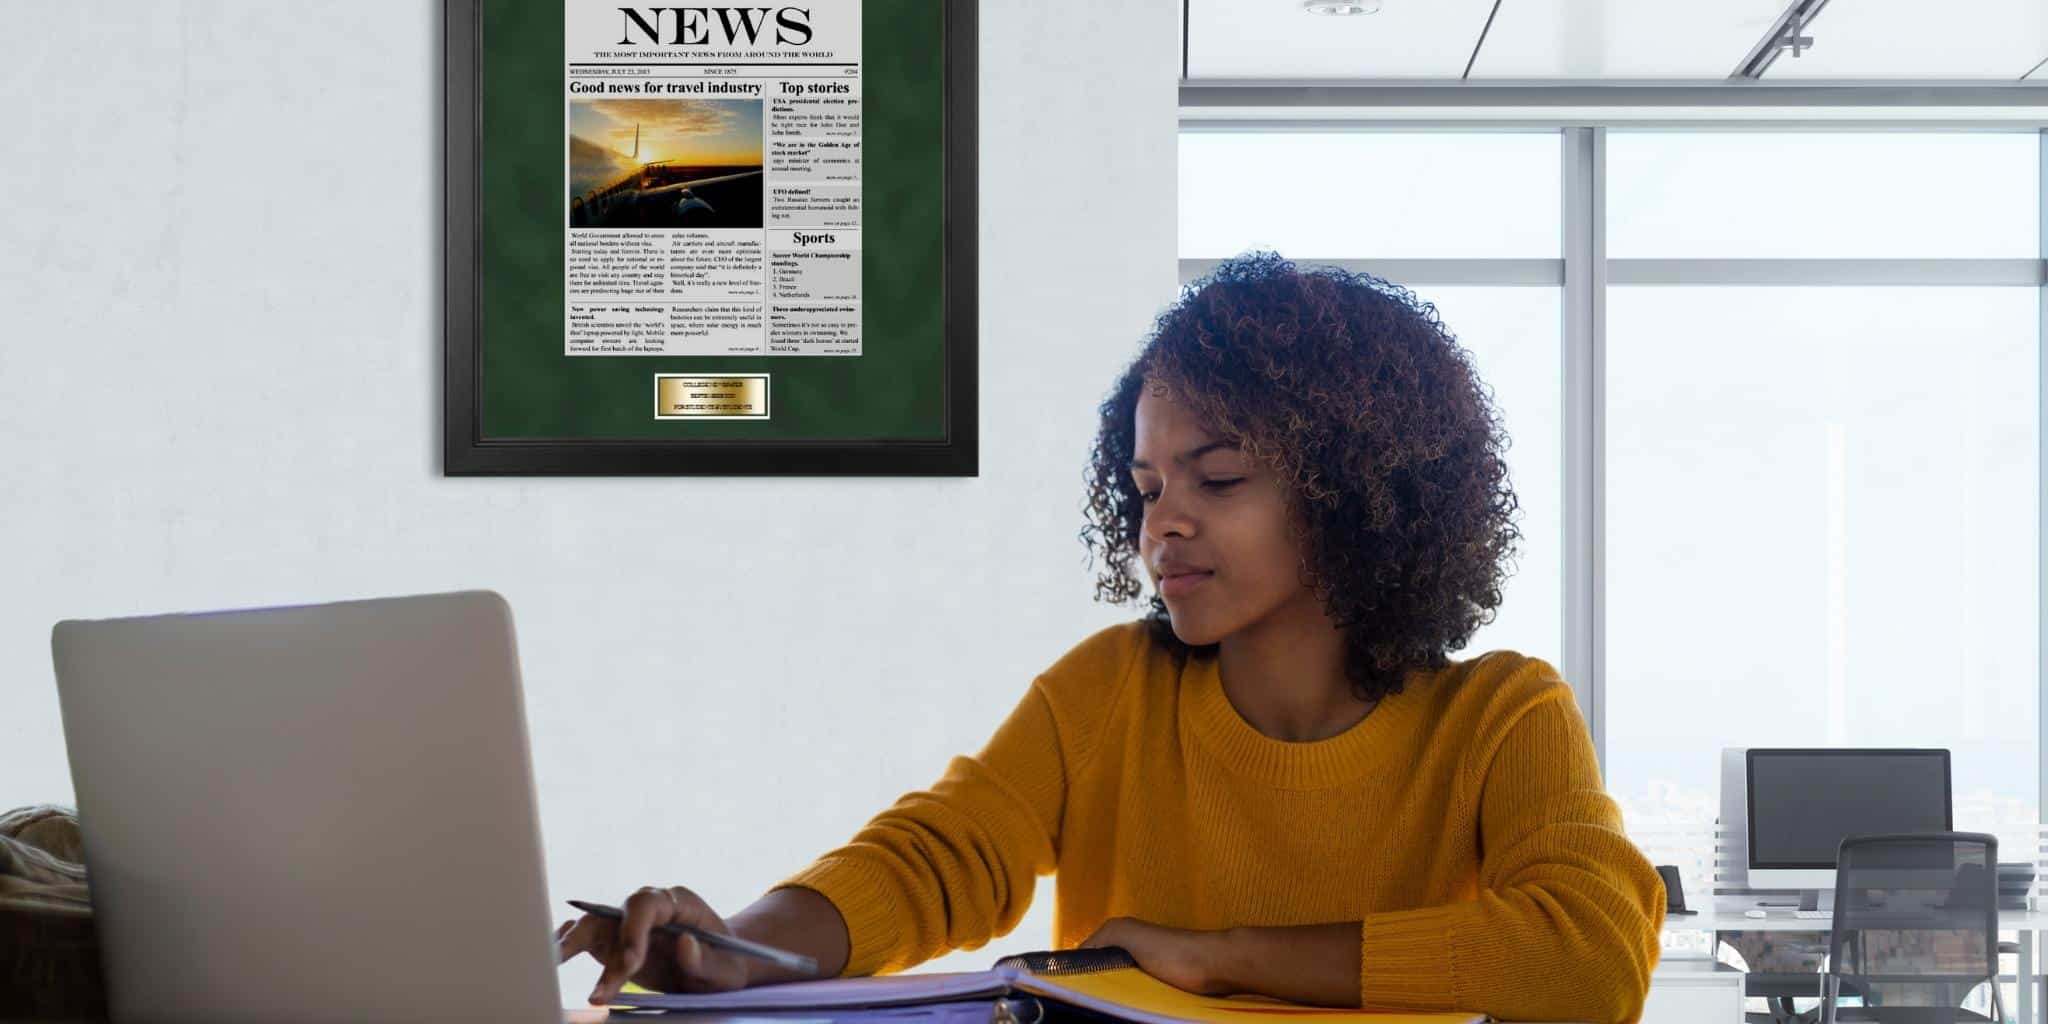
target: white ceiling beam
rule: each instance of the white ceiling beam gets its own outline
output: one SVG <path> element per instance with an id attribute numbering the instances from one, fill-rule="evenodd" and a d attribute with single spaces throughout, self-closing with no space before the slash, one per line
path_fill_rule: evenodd
<path id="1" fill-rule="evenodd" d="M 1987 84 L 1980 82 L 1873 80 L 1813 82 L 1724 81 L 1682 82 L 1583 80 L 1579 79 L 1422 83 L 1398 80 L 1251 80 L 1212 79 L 1186 82 L 1180 88 L 1181 108 L 1263 106 L 1316 107 L 1434 106 L 1449 107 L 1486 106 L 1513 107 L 1579 106 L 1682 107 L 1879 107 L 1883 108 L 2048 107 L 2048 83 Z"/>

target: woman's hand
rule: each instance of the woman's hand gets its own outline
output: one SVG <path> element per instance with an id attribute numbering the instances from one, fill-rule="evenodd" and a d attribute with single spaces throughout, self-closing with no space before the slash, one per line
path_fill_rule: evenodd
<path id="1" fill-rule="evenodd" d="M 603 972 L 589 996 L 591 1005 L 609 1004 L 627 980 L 658 992 L 714 992 L 746 987 L 749 969 L 741 955 L 712 948 L 689 936 L 674 938 L 653 930 L 667 923 L 687 925 L 722 934 L 733 934 L 727 923 L 693 892 L 681 886 L 662 888 L 648 886 L 634 892 L 622 906 L 626 916 L 620 921 L 589 915 L 563 923 L 556 931 L 559 963 L 586 952 L 603 965 Z"/>
<path id="2" fill-rule="evenodd" d="M 1121 946 L 1134 957 L 1145 972 L 1180 989 L 1204 995 L 1230 995 L 1220 967 L 1225 950 L 1227 932 L 1186 929 L 1160 925 L 1129 917 L 1116 917 L 1106 921 L 1079 945 L 1084 947 Z"/>

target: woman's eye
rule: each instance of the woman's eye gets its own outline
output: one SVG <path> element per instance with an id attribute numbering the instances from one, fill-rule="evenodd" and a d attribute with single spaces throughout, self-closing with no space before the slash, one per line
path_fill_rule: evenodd
<path id="1" fill-rule="evenodd" d="M 1244 478 L 1235 478 L 1224 480 L 1213 480 L 1204 482 L 1203 486 L 1208 487 L 1221 491 L 1242 482 Z M 1157 492 L 1140 491 L 1139 496 L 1142 503 L 1150 503 L 1156 500 Z"/>

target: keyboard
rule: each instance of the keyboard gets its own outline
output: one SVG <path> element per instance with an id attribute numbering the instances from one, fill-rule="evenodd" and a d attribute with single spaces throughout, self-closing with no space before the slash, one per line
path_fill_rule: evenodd
<path id="1" fill-rule="evenodd" d="M 1830 919 L 1832 916 L 1832 912 L 1827 910 L 1802 910 L 1794 910 L 1795 917 L 1802 919 Z"/>

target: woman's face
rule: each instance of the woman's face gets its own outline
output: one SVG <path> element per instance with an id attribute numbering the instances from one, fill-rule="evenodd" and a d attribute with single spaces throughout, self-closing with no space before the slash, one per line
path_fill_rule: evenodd
<path id="1" fill-rule="evenodd" d="M 1165 603 L 1176 637 L 1194 646 L 1211 644 L 1253 625 L 1279 617 L 1322 613 L 1313 591 L 1299 577 L 1301 550 L 1288 531 L 1292 515 L 1287 488 L 1266 466 L 1204 429 L 1188 410 L 1157 384 L 1146 382 L 1135 412 L 1135 446 L 1131 472 L 1145 509 L 1139 552 L 1147 572 Z"/>

